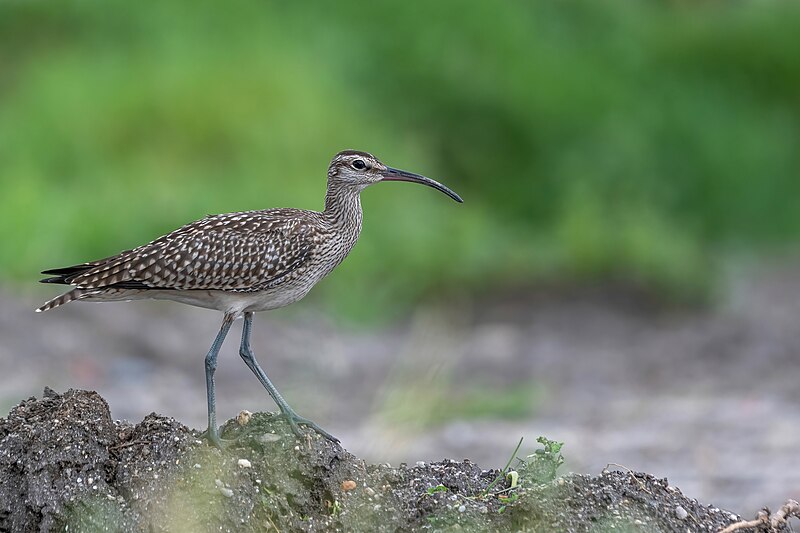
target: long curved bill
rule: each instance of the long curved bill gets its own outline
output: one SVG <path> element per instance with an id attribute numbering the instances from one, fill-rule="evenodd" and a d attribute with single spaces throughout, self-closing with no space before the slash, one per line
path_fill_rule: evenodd
<path id="1" fill-rule="evenodd" d="M 381 181 L 404 181 L 418 183 L 434 188 L 447 195 L 459 203 L 463 203 L 462 198 L 449 188 L 434 180 L 421 175 L 397 169 L 388 166 L 382 173 L 383 177 Z"/>

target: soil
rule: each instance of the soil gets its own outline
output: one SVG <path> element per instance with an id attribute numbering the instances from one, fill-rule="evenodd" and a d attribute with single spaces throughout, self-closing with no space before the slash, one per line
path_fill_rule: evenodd
<path id="1" fill-rule="evenodd" d="M 222 426 L 225 450 L 209 447 L 199 433 L 170 418 L 151 413 L 136 425 L 112 420 L 107 402 L 96 392 L 70 390 L 60 395 L 47 388 L 43 397 L 21 401 L 0 424 L 0 531 L 26 532 L 43 531 L 419 531 L 631 531 L 654 532 L 719 531 L 742 517 L 687 497 L 665 480 L 637 472 L 605 470 L 598 477 L 570 474 L 555 479 L 552 458 L 543 452 L 513 463 L 519 476 L 516 488 L 497 470 L 485 470 L 468 460 L 404 465 L 370 464 L 315 434 L 298 439 L 280 417 L 269 414 L 241 415 Z M 785 523 L 771 529 L 766 525 L 747 531 L 790 531 Z"/>
<path id="2" fill-rule="evenodd" d="M 715 298 L 700 307 L 667 305 L 623 285 L 544 287 L 481 295 L 438 296 L 399 321 L 358 330 L 327 311 L 313 291 L 301 304 L 257 315 L 251 343 L 262 366 L 293 408 L 340 438 L 344 447 L 367 462 L 395 464 L 464 457 L 488 468 L 504 465 L 519 438 L 524 437 L 521 455 L 532 453 L 538 435 L 564 442 L 565 469 L 597 475 L 610 463 L 670 479 L 685 495 L 754 517 L 764 504 L 776 509 L 788 499 L 800 500 L 800 258 L 773 263 L 734 266 L 719 282 Z M 0 417 L 23 398 L 39 394 L 46 385 L 62 391 L 73 387 L 98 391 L 109 403 L 113 418 L 138 421 L 154 411 L 174 417 L 190 427 L 205 427 L 205 384 L 203 359 L 220 325 L 220 313 L 167 302 L 73 304 L 45 314 L 32 311 L 52 294 L 53 288 L 33 283 L 0 288 Z M 262 412 L 276 406 L 237 354 L 239 324 L 235 324 L 220 354 L 217 372 L 217 406 L 220 419 L 231 417 L 243 409 Z"/>

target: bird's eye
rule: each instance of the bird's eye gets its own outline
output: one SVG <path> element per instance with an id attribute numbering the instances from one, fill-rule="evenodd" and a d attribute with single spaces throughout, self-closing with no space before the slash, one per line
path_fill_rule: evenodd
<path id="1" fill-rule="evenodd" d="M 356 160 L 352 162 L 352 167 L 357 170 L 363 170 L 365 169 L 367 165 L 364 161 L 360 159 L 356 159 Z"/>

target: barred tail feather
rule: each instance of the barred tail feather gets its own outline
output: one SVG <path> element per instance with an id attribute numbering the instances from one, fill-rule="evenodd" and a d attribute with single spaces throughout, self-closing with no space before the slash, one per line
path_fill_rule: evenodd
<path id="1" fill-rule="evenodd" d="M 81 299 L 84 295 L 84 290 L 77 288 L 70 291 L 48 301 L 36 310 L 36 312 L 44 312 L 70 302 L 77 299 Z"/>

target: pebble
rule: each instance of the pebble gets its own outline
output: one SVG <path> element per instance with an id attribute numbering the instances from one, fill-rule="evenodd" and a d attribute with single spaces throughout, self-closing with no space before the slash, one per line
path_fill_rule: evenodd
<path id="1" fill-rule="evenodd" d="M 375 496 L 375 490 L 370 487 L 366 487 L 365 490 L 368 496 L 373 497 L 371 496 Z"/>
<path id="2" fill-rule="evenodd" d="M 201 469 L 201 465 L 198 463 L 196 463 L 192 466 L 196 469 Z"/>
<path id="3" fill-rule="evenodd" d="M 416 466 L 421 468 L 424 467 L 425 467 L 426 463 L 423 461 L 417 461 L 416 464 Z"/>
<path id="4" fill-rule="evenodd" d="M 269 443 L 279 441 L 281 438 L 281 436 L 273 433 L 265 433 L 257 437 L 257 440 L 262 443 Z"/>
<path id="5" fill-rule="evenodd" d="M 461 513 L 465 512 L 466 508 L 466 506 L 465 505 L 461 505 L 458 507 L 458 511 Z"/>
<path id="6" fill-rule="evenodd" d="M 224 486 L 224 483 L 219 479 L 215 479 L 215 484 L 218 489 L 222 495 L 229 498 L 233 496 L 233 491 L 230 489 Z"/>
<path id="7" fill-rule="evenodd" d="M 341 483 L 341 490 L 346 492 L 355 489 L 357 485 L 355 481 L 351 480 L 346 480 Z"/>
<path id="8" fill-rule="evenodd" d="M 675 513 L 678 519 L 683 520 L 687 518 L 688 516 L 688 512 L 680 505 L 675 508 Z"/>
<path id="9" fill-rule="evenodd" d="M 237 424 L 240 426 L 244 426 L 248 424 L 252 416 L 251 412 L 247 410 L 243 410 L 239 412 L 236 418 Z"/>
<path id="10" fill-rule="evenodd" d="M 239 467 L 244 468 L 251 468 L 252 466 L 251 462 L 249 460 L 242 458 L 243 459 L 239 459 L 237 463 Z"/>

